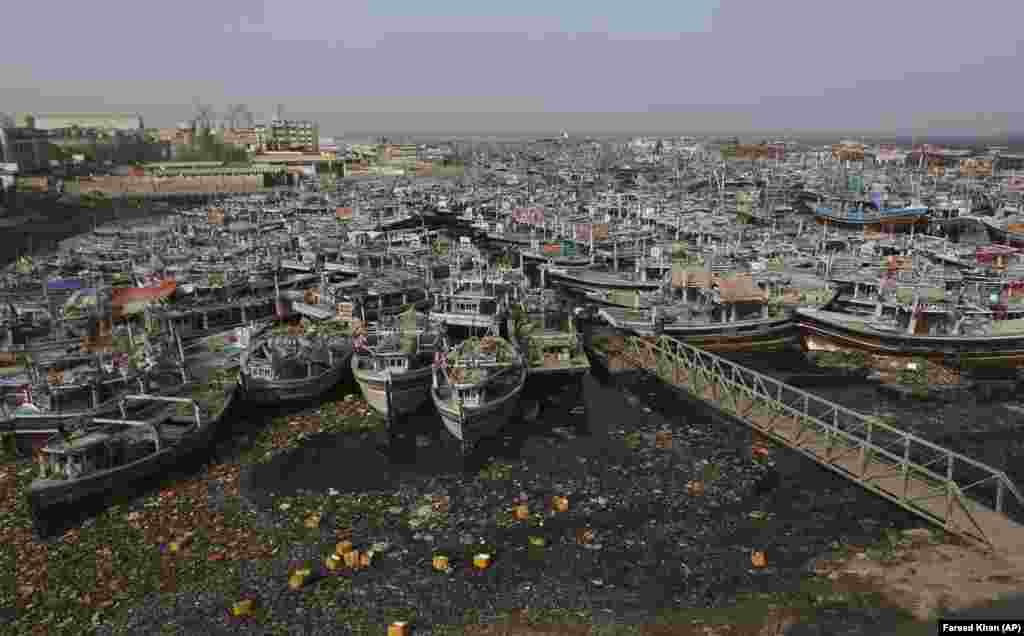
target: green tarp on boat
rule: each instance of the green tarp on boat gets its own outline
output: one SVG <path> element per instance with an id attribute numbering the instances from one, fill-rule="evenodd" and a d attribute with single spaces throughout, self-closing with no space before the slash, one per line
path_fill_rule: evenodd
<path id="1" fill-rule="evenodd" d="M 1000 336 L 1019 335 L 1024 334 L 1024 319 L 1016 319 L 1012 320 L 1005 320 L 993 321 L 990 333 L 994 336 Z"/>

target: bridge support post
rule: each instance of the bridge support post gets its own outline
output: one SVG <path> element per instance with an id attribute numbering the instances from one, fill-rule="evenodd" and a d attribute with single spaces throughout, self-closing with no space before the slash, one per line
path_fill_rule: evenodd
<path id="1" fill-rule="evenodd" d="M 954 456 L 951 454 L 947 456 L 946 485 L 946 513 L 945 517 L 947 525 L 949 522 L 952 514 L 953 504 L 953 496 L 955 484 L 953 478 Z"/>

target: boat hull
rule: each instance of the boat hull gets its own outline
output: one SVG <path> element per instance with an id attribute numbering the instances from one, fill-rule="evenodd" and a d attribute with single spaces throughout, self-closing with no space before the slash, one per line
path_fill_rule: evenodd
<path id="1" fill-rule="evenodd" d="M 912 225 L 927 225 L 930 220 L 930 213 L 925 209 L 917 209 L 909 210 L 904 213 L 896 213 L 880 215 L 865 214 L 861 215 L 838 215 L 833 212 L 819 209 L 814 212 L 814 219 L 820 224 L 825 224 L 832 226 L 848 228 L 881 230 L 889 227 L 909 229 Z"/>
<path id="2" fill-rule="evenodd" d="M 314 400 L 338 385 L 349 371 L 351 354 L 347 354 L 326 371 L 314 377 L 291 380 L 268 380 L 260 378 L 254 378 L 243 373 L 242 378 L 245 401 L 256 405 L 270 405 L 282 402 L 292 402 Z"/>
<path id="3" fill-rule="evenodd" d="M 490 315 L 432 311 L 429 314 L 431 320 L 447 327 L 455 327 L 479 330 L 487 330 L 497 333 L 500 326 L 504 321 L 504 313 Z"/>
<path id="4" fill-rule="evenodd" d="M 647 320 L 626 320 L 622 313 L 611 310 L 602 310 L 598 313 L 613 327 L 642 336 L 663 335 L 674 338 L 692 346 L 716 353 L 757 353 L 778 352 L 797 345 L 799 334 L 796 323 L 792 316 L 739 321 L 727 323 L 706 323 L 702 324 L 668 323 L 653 325 Z"/>
<path id="5" fill-rule="evenodd" d="M 124 387 L 95 408 L 69 410 L 24 414 L 16 412 L 3 424 L 4 428 L 13 432 L 19 437 L 25 436 L 45 440 L 51 435 L 56 432 L 60 423 L 71 421 L 82 418 L 100 418 L 113 416 L 120 413 L 121 396 L 139 391 L 136 378 L 128 378 L 124 383 Z"/>
<path id="6" fill-rule="evenodd" d="M 122 466 L 93 474 L 80 479 L 34 481 L 29 487 L 27 499 L 34 517 L 44 517 L 56 508 L 72 504 L 92 496 L 118 491 L 127 485 L 149 478 L 170 467 L 186 456 L 210 448 L 224 414 L 229 411 L 237 392 L 237 388 L 230 393 L 220 414 L 201 428 L 183 437 L 176 443 L 148 456 Z"/>
<path id="7" fill-rule="evenodd" d="M 1013 232 L 1007 230 L 986 222 L 985 228 L 991 242 L 1006 245 L 1013 247 L 1020 248 L 1024 247 L 1024 234 Z"/>
<path id="8" fill-rule="evenodd" d="M 432 367 L 426 367 L 391 376 L 391 396 L 390 403 L 395 413 L 390 413 L 387 392 L 387 379 L 383 374 L 371 373 L 355 368 L 355 359 L 353 359 L 353 375 L 366 402 L 377 412 L 386 417 L 390 415 L 401 416 L 414 412 L 426 403 L 429 397 L 432 380 Z"/>
<path id="9" fill-rule="evenodd" d="M 520 369 L 520 377 L 518 383 L 509 393 L 478 407 L 464 407 L 460 413 L 449 401 L 443 399 L 436 388 L 431 390 L 431 396 L 445 428 L 454 438 L 460 442 L 464 451 L 468 451 L 480 440 L 494 435 L 520 413 L 520 399 L 526 379 L 527 371 L 525 366 Z"/>
<path id="10" fill-rule="evenodd" d="M 582 288 L 589 288 L 627 290 L 656 290 L 662 287 L 661 281 L 635 281 L 607 276 L 588 276 L 582 272 L 578 274 L 568 271 L 562 273 L 549 270 L 545 272 L 546 279 L 552 283 L 557 283 Z"/>
<path id="11" fill-rule="evenodd" d="M 796 323 L 791 318 L 746 326 L 717 325 L 712 328 L 705 327 L 695 328 L 679 328 L 665 327 L 661 333 L 684 342 L 689 345 L 715 353 L 760 353 L 779 352 L 798 345 L 799 333 Z"/>
<path id="12" fill-rule="evenodd" d="M 983 375 L 1000 374 L 1011 375 L 1024 365 L 1024 335 L 977 337 L 939 337 L 877 332 L 858 328 L 819 318 L 810 313 L 801 311 L 797 318 L 802 348 L 809 353 L 843 351 L 858 351 L 872 356 L 876 367 L 898 365 L 903 366 L 912 358 L 923 358 L 935 364 Z"/>
<path id="13" fill-rule="evenodd" d="M 576 257 L 548 256 L 543 255 L 524 250 L 521 253 L 523 260 L 530 263 L 549 263 L 558 267 L 584 269 L 590 268 L 592 264 L 589 257 Z"/>

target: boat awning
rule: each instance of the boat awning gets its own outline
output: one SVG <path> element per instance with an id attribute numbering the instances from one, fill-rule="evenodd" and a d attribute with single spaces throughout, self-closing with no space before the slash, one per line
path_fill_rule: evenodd
<path id="1" fill-rule="evenodd" d="M 292 309 L 298 314 L 319 320 L 326 320 L 334 317 L 335 313 L 329 309 L 312 305 L 298 301 L 292 303 Z"/>
<path id="2" fill-rule="evenodd" d="M 1024 334 L 1024 319 L 1015 319 L 1013 320 L 999 320 L 991 322 L 991 335 L 996 336 L 1000 336 L 1019 335 Z"/>
<path id="3" fill-rule="evenodd" d="M 766 296 L 764 291 L 759 289 L 750 276 L 737 276 L 726 279 L 719 279 L 716 283 L 722 300 L 725 302 L 746 302 L 761 301 L 765 300 Z"/>
<path id="4" fill-rule="evenodd" d="M 712 277 L 711 272 L 701 268 L 688 268 L 679 264 L 674 264 L 672 272 L 672 286 L 676 288 L 696 288 L 707 289 L 711 287 Z"/>

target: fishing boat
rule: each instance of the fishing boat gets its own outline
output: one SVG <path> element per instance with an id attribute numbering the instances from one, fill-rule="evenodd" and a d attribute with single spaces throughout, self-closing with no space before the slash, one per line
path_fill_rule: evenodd
<path id="1" fill-rule="evenodd" d="M 1024 219 L 1017 217 L 1011 217 L 996 219 L 981 217 L 981 221 L 989 237 L 992 242 L 1015 248 L 1019 248 L 1024 247 Z"/>
<path id="2" fill-rule="evenodd" d="M 374 410 L 390 419 L 414 412 L 428 401 L 432 379 L 432 366 L 440 349 L 440 334 L 431 324 L 426 316 L 411 309 L 398 317 L 369 325 L 364 332 L 357 334 L 351 363 L 353 375 L 365 400 Z"/>
<path id="3" fill-rule="evenodd" d="M 549 289 L 538 292 L 528 293 L 518 303 L 514 304 L 510 313 L 508 332 L 513 344 L 525 355 L 529 376 L 576 376 L 586 374 L 591 366 L 578 335 L 573 314 L 556 305 Z"/>
<path id="4" fill-rule="evenodd" d="M 582 378 L 590 372 L 590 361 L 577 331 L 575 313 L 559 302 L 554 290 L 525 290 L 517 303 L 513 304 L 508 323 L 509 338 L 523 354 L 527 365 L 528 381 L 520 400 L 523 419 L 529 422 L 537 421 L 545 407 L 561 404 L 578 404 L 583 389 Z"/>
<path id="5" fill-rule="evenodd" d="M 194 396 L 175 397 L 141 394 L 125 396 L 128 402 L 168 404 L 159 414 L 144 420 L 93 418 L 84 418 L 76 428 L 68 427 L 52 436 L 38 455 L 39 476 L 29 485 L 27 497 L 33 516 L 43 524 L 56 507 L 76 502 L 90 496 L 110 492 L 126 485 L 157 474 L 178 463 L 185 457 L 209 448 L 219 423 L 233 401 L 235 382 L 231 372 L 216 380 L 210 377 L 202 386 L 195 386 L 195 394 L 216 393 L 218 399 L 208 403 Z"/>
<path id="6" fill-rule="evenodd" d="M 73 349 L 36 350 L 9 355 L 11 364 L 0 385 L 5 385 L 4 397 L 5 425 L 19 437 L 19 446 L 36 446 L 57 430 L 61 423 L 88 417 L 105 417 L 117 412 L 121 398 L 128 394 L 148 390 L 150 371 L 157 362 L 153 349 L 147 349 L 144 340 L 121 336 L 115 338 L 108 332 L 97 336 L 75 341 Z"/>
<path id="7" fill-rule="evenodd" d="M 860 229 L 872 226 L 883 227 L 909 227 L 913 225 L 925 225 L 930 219 L 930 209 L 922 205 L 914 205 L 901 207 L 877 209 L 869 206 L 860 205 L 856 207 L 849 207 L 845 211 L 827 206 L 816 206 L 814 213 L 815 219 L 820 223 L 841 227 Z"/>
<path id="8" fill-rule="evenodd" d="M 352 351 L 351 339 L 345 336 L 333 335 L 320 335 L 307 328 L 308 323 L 296 325 L 282 324 L 266 328 L 252 335 L 248 348 L 242 357 L 240 379 L 245 401 L 255 404 L 276 404 L 281 402 L 311 400 L 317 398 L 337 385 L 348 370 Z"/>
<path id="9" fill-rule="evenodd" d="M 641 335 L 664 334 L 713 352 L 775 352 L 797 344 L 798 334 L 791 310 L 792 303 L 781 295 L 773 296 L 761 289 L 751 275 L 715 276 L 704 268 L 679 268 L 673 274 L 673 290 L 663 301 L 646 308 L 601 307 L 597 313 L 598 317 L 614 327 Z"/>
<path id="10" fill-rule="evenodd" d="M 575 242 L 563 241 L 565 242 L 551 242 L 519 248 L 519 253 L 523 261 L 534 263 L 545 263 L 558 268 L 565 268 L 569 270 L 576 268 L 587 268 L 591 267 L 593 260 L 589 255 L 577 254 Z"/>
<path id="11" fill-rule="evenodd" d="M 894 280 L 879 285 L 867 298 L 872 300 L 869 307 L 859 307 L 853 302 L 832 302 L 821 308 L 802 308 L 795 311 L 804 350 L 810 353 L 846 351 L 863 353 L 871 366 L 882 371 L 917 367 L 921 358 L 934 365 L 978 375 L 1014 375 L 1024 362 L 1024 283 L 997 279 L 987 284 L 975 283 L 952 289 L 926 281 L 903 283 Z"/>
<path id="12" fill-rule="evenodd" d="M 355 279 L 327 286 L 321 302 L 332 303 L 336 306 L 344 305 L 359 319 L 365 322 L 400 313 L 410 306 L 422 311 L 430 305 L 430 299 L 427 292 L 425 280 L 413 273 L 400 270 L 388 270 L 372 274 L 364 273 Z"/>
<path id="13" fill-rule="evenodd" d="M 519 399 L 527 377 L 527 365 L 514 345 L 500 337 L 488 336 L 483 338 L 468 338 L 442 355 L 434 368 L 431 393 L 432 399 L 445 427 L 460 444 L 463 452 L 467 452 L 481 439 L 495 434 L 514 417 L 519 416 Z"/>
<path id="14" fill-rule="evenodd" d="M 558 267 L 547 265 L 539 265 L 543 281 L 563 285 L 571 288 L 589 290 L 598 289 L 637 290 L 655 290 L 660 288 L 662 284 L 659 278 L 649 279 L 645 268 L 636 272 L 600 271 L 593 269 Z"/>
<path id="15" fill-rule="evenodd" d="M 512 288 L 501 276 L 484 274 L 476 277 L 463 274 L 457 281 L 452 279 L 446 289 L 436 292 L 434 302 L 430 312 L 430 319 L 448 328 L 459 328 L 474 333 L 486 333 L 497 335 L 506 316 Z"/>

